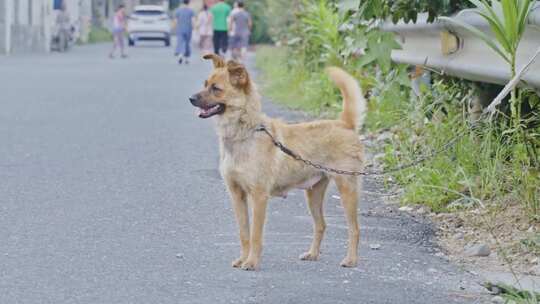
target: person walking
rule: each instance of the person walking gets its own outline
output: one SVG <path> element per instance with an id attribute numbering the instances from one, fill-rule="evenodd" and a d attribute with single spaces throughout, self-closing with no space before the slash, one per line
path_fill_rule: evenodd
<path id="1" fill-rule="evenodd" d="M 238 1 L 238 10 L 231 15 L 231 26 L 233 30 L 231 46 L 232 50 L 232 58 L 236 60 L 243 61 L 249 45 L 249 41 L 252 27 L 252 19 L 250 14 L 245 10 L 245 6 L 243 1 Z"/>
<path id="2" fill-rule="evenodd" d="M 237 11 L 238 13 L 239 8 L 238 3 L 239 5 L 239 1 L 234 1 L 232 9 L 227 19 L 228 29 L 228 45 L 230 49 L 231 47 L 233 42 L 234 30 L 234 25 L 232 22 L 232 17 Z"/>
<path id="3" fill-rule="evenodd" d="M 199 47 L 203 53 L 210 53 L 212 48 L 213 27 L 212 26 L 212 14 L 210 13 L 206 4 L 204 4 L 203 9 L 197 16 L 197 30 L 200 38 L 199 43 Z"/>
<path id="4" fill-rule="evenodd" d="M 56 20 L 57 31 L 58 51 L 63 52 L 68 51 L 71 34 L 71 29 L 70 16 L 67 10 L 66 4 L 64 1 L 61 6 L 61 10 L 58 12 Z"/>
<path id="5" fill-rule="evenodd" d="M 175 51 L 175 55 L 179 56 L 178 63 L 181 64 L 184 62 L 187 64 L 189 63 L 189 58 L 191 55 L 191 44 L 192 34 L 195 22 L 195 12 L 189 6 L 189 0 L 183 0 L 183 2 L 179 8 L 175 12 L 176 24 L 177 46 Z"/>
<path id="6" fill-rule="evenodd" d="M 212 14 L 213 18 L 213 24 L 214 36 L 213 34 L 214 52 L 215 54 L 220 55 L 220 51 L 224 55 L 226 54 L 228 46 L 228 23 L 227 21 L 232 9 L 230 5 L 223 0 L 219 0 L 219 2 L 213 6 L 212 6 L 210 10 Z"/>
<path id="7" fill-rule="evenodd" d="M 112 29 L 113 41 L 113 47 L 111 52 L 109 56 L 112 60 L 115 56 L 116 49 L 119 47 L 122 59 L 128 57 L 125 53 L 124 34 L 126 30 L 126 25 L 125 6 L 122 4 L 120 4 L 117 9 L 113 17 L 113 25 Z"/>

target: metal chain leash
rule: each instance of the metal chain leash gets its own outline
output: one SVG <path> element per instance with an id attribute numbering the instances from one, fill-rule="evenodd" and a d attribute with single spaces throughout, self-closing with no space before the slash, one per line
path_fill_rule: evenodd
<path id="1" fill-rule="evenodd" d="M 463 132 L 457 135 L 449 141 L 440 149 L 435 151 L 412 162 L 390 169 L 379 171 L 353 171 L 343 170 L 327 167 L 303 158 L 295 152 L 276 139 L 269 130 L 265 126 L 261 124 L 254 131 L 263 132 L 269 136 L 273 144 L 285 154 L 298 161 L 302 162 L 306 165 L 328 173 L 334 173 L 340 175 L 360 176 L 383 175 L 400 171 L 412 167 L 416 166 L 448 150 L 455 145 L 456 142 L 463 136 L 465 132 Z"/>

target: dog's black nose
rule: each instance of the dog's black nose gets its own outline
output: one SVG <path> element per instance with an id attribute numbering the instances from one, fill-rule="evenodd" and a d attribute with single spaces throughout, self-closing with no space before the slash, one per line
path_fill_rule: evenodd
<path id="1" fill-rule="evenodd" d="M 189 102 L 190 100 L 191 104 L 195 106 L 197 102 L 198 99 L 196 95 L 193 95 L 189 97 Z"/>

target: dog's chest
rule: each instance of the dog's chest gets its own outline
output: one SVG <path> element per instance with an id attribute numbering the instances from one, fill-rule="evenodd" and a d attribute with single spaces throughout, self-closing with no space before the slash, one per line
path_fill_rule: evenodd
<path id="1" fill-rule="evenodd" d="M 223 142 L 221 148 L 221 161 L 220 165 L 222 173 L 227 175 L 244 176 L 249 178 L 252 173 L 256 172 L 258 167 L 256 154 L 257 152 L 254 145 L 250 143 L 233 143 Z"/>
<path id="2" fill-rule="evenodd" d="M 301 169 L 295 166 L 291 167 L 284 162 L 280 162 L 273 158 L 273 153 L 264 153 L 267 151 L 261 151 L 262 146 L 255 141 L 237 142 L 231 143 L 224 140 L 221 144 L 221 159 L 220 168 L 223 176 L 230 178 L 246 188 L 257 185 L 267 187 L 270 195 L 281 197 L 286 197 L 288 192 L 293 189 L 300 189 L 305 190 L 310 189 L 322 179 L 324 175 L 322 173 L 312 170 Z"/>

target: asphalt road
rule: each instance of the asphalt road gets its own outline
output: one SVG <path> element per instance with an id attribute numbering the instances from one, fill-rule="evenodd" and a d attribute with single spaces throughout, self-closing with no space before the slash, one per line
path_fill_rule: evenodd
<path id="1" fill-rule="evenodd" d="M 175 64 L 171 49 L 148 47 L 132 48 L 129 59 L 109 60 L 106 56 L 108 45 L 78 47 L 68 54 L 0 56 L 0 304 L 30 303 L 292 303 L 476 303 L 479 289 L 473 278 L 434 254 L 433 231 L 428 222 L 399 213 L 372 193 L 380 191 L 375 181 L 367 180 L 361 208 L 361 242 L 359 267 L 354 269 L 339 268 L 339 262 L 345 254 L 346 224 L 334 189 L 328 193 L 325 208 L 329 225 L 322 247 L 321 261 L 301 262 L 297 256 L 308 249 L 311 238 L 311 220 L 300 191 L 293 192 L 288 199 L 274 199 L 269 206 L 262 266 L 259 272 L 247 272 L 229 267 L 239 250 L 233 213 L 218 171 L 218 147 L 212 120 L 198 120 L 186 97 L 200 88 L 210 68 L 210 63 L 195 60 L 188 67 Z M 264 110 L 271 115 L 293 120 L 303 117 L 266 102 Z M 371 250 L 368 244 L 381 244 L 380 250 Z"/>

